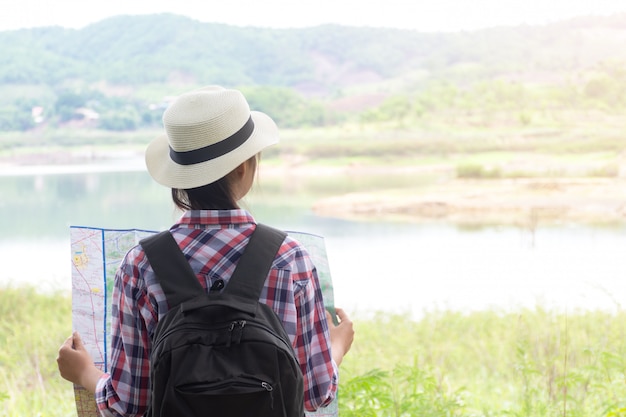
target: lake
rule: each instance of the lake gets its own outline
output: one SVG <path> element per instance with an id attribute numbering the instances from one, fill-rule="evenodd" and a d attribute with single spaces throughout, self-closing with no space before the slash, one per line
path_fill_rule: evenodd
<path id="1" fill-rule="evenodd" d="M 539 228 L 532 235 L 528 230 L 512 227 L 491 227 L 468 230 L 445 224 L 415 224 L 373 221 L 357 222 L 316 216 L 310 209 L 312 203 L 322 196 L 356 187 L 361 191 L 368 187 L 383 187 L 388 181 L 363 178 L 349 184 L 336 179 L 264 178 L 261 174 L 260 183 L 245 204 L 257 220 L 288 230 L 298 230 L 325 236 L 335 290 L 336 303 L 358 317 L 376 313 L 406 313 L 418 317 L 425 311 L 449 309 L 467 311 L 492 308 L 506 310 L 535 306 L 570 311 L 581 309 L 618 309 L 626 298 L 626 227 L 594 228 L 575 225 Z M 169 200 L 169 190 L 156 184 L 140 168 L 121 172 L 119 165 L 103 169 L 78 168 L 31 170 L 0 176 L 0 261 L 3 267 L 0 276 L 0 285 L 33 285 L 43 291 L 70 291 L 70 264 L 69 225 L 115 228 L 135 228 L 160 230 L 169 226 L 178 216 Z M 395 178 L 399 184 L 410 184 L 414 178 Z"/>

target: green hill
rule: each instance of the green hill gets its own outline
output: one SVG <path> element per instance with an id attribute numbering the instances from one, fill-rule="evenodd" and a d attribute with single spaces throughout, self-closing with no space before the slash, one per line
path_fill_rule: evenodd
<path id="1" fill-rule="evenodd" d="M 601 97 L 609 108 L 625 88 L 623 65 L 626 60 L 626 14 L 603 17 L 584 17 L 542 26 L 499 27 L 468 32 L 436 33 L 391 29 L 329 25 L 299 29 L 273 29 L 206 23 L 171 14 L 112 17 L 79 30 L 52 27 L 0 32 L 0 130 L 21 130 L 33 128 L 30 111 L 36 106 L 44 107 L 48 119 L 61 123 L 76 118 L 76 108 L 87 107 L 103 116 L 101 127 L 122 130 L 157 122 L 160 111 L 150 112 L 147 108 L 162 109 L 164 97 L 202 85 L 217 84 L 247 89 L 252 102 L 263 109 L 271 108 L 283 124 L 329 125 L 345 120 L 345 113 L 372 119 L 371 111 L 377 111 L 390 99 L 396 99 L 386 111 L 396 111 L 398 96 L 422 112 L 429 98 L 419 97 L 443 86 L 466 92 L 495 81 L 522 85 L 526 88 L 557 87 L 564 94 L 574 86 Z M 305 121 L 297 118 L 303 111 L 307 114 Z"/>

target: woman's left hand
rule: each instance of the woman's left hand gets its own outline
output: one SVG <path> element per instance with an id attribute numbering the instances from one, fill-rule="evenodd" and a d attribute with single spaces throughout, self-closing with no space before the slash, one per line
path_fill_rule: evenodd
<path id="1" fill-rule="evenodd" d="M 82 386 L 94 394 L 97 383 L 103 372 L 96 367 L 91 356 L 85 347 L 79 334 L 75 331 L 61 346 L 58 353 L 57 362 L 60 374 L 65 379 L 78 385 Z"/>

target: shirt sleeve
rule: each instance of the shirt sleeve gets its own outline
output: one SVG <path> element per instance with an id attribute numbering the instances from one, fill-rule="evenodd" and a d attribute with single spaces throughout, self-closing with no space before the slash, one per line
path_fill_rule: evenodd
<path id="1" fill-rule="evenodd" d="M 338 372 L 337 367 L 332 358 L 330 343 L 330 337 L 321 288 L 316 270 L 306 254 L 301 262 L 305 269 L 296 271 L 293 279 L 302 286 L 295 299 L 299 325 L 297 331 L 295 347 L 304 378 L 305 394 L 305 408 L 309 411 L 314 411 L 321 407 L 328 405 L 335 398 L 338 382 Z"/>
<path id="2" fill-rule="evenodd" d="M 137 278 L 136 267 L 125 260 L 116 274 L 112 298 L 111 339 L 111 350 L 109 372 L 102 377 L 97 386 L 96 393 L 96 403 L 101 414 L 106 417 L 115 416 L 142 416 L 146 412 L 149 401 L 149 363 L 150 349 L 149 338 L 144 317 L 153 313 L 145 290 L 145 286 L 139 287 Z M 128 274 L 129 270 L 136 273 Z"/>

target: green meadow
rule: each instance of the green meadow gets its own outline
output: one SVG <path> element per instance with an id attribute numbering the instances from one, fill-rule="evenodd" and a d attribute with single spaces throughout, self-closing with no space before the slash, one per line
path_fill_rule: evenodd
<path id="1" fill-rule="evenodd" d="M 376 315 L 366 318 L 355 317 L 356 338 L 351 351 L 342 364 L 340 388 L 340 415 L 344 417 L 391 416 L 465 416 L 469 417 L 518 416 L 538 417 L 587 416 L 609 417 L 626 416 L 626 312 L 619 308 L 612 312 L 586 311 L 550 311 L 538 306 L 533 309 L 463 313 L 449 311 L 427 312 L 418 320 L 412 321 L 401 315 Z M 55 360 L 58 348 L 71 331 L 71 300 L 68 294 L 42 294 L 29 287 L 0 289 L 0 416 L 39 416 L 46 417 L 75 415 L 72 386 L 58 375 Z"/>

